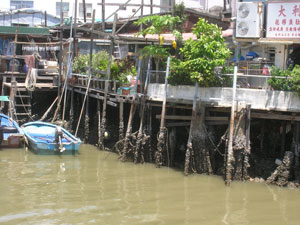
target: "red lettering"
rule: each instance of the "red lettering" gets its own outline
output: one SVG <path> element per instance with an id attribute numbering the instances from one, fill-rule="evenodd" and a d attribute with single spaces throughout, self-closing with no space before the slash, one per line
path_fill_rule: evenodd
<path id="1" fill-rule="evenodd" d="M 286 25 L 286 19 L 282 19 L 282 24 L 285 25 Z"/>
<path id="2" fill-rule="evenodd" d="M 300 16 L 300 9 L 296 4 L 293 8 L 293 10 L 292 14 L 295 16 Z"/>
<path id="3" fill-rule="evenodd" d="M 289 21 L 289 25 L 293 25 L 293 20 L 291 18 Z"/>
<path id="4" fill-rule="evenodd" d="M 300 25 L 300 19 L 296 19 L 295 21 L 296 25 Z"/>
<path id="5" fill-rule="evenodd" d="M 285 8 L 284 10 L 283 5 L 281 5 L 281 10 L 280 8 L 278 17 L 282 16 L 281 15 L 285 17 L 286 17 L 286 14 L 284 14 Z"/>
<path id="6" fill-rule="evenodd" d="M 275 25 L 279 25 L 279 19 L 276 19 L 275 21 Z"/>

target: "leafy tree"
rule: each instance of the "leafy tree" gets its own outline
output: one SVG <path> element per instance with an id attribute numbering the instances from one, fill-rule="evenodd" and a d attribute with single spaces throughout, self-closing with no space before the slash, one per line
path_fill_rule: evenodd
<path id="1" fill-rule="evenodd" d="M 224 65 L 226 61 L 230 55 L 230 50 L 226 46 L 224 38 L 222 37 L 222 33 L 221 28 L 214 24 L 210 24 L 204 19 L 200 18 L 196 25 L 194 26 L 193 31 L 197 38 L 197 40 L 190 39 L 184 43 L 184 45 L 181 51 L 183 55 L 183 60 L 173 60 L 172 65 L 176 65 L 171 70 L 170 83 L 175 84 L 182 84 L 181 80 L 186 82 L 184 83 L 190 83 L 199 82 L 199 86 L 214 86 L 221 82 L 214 73 L 215 67 Z"/>
<path id="2" fill-rule="evenodd" d="M 181 34 L 178 30 L 174 29 L 176 24 L 181 22 L 180 18 L 177 16 L 174 17 L 170 15 L 165 15 L 161 16 L 157 15 L 153 15 L 151 16 L 147 16 L 139 19 L 139 20 L 134 24 L 139 25 L 143 24 L 146 27 L 141 31 L 136 34 L 139 35 L 143 35 L 144 37 L 148 34 L 154 34 L 158 35 L 159 39 L 159 45 L 155 45 L 147 46 L 141 51 L 142 55 L 146 56 L 150 56 L 150 55 L 155 59 L 156 69 L 158 72 L 159 68 L 159 63 L 170 55 L 169 50 L 162 46 L 164 40 L 163 36 L 160 35 L 165 32 L 172 31 L 175 37 L 179 39 L 183 39 Z M 158 81 L 158 73 L 156 76 L 156 80 Z"/>

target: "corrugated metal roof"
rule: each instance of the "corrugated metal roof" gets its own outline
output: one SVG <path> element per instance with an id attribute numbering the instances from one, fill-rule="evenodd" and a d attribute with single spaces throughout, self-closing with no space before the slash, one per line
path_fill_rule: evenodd
<path id="1" fill-rule="evenodd" d="M 50 35 L 50 33 L 49 28 L 44 28 L 28 27 L 24 27 L 6 26 L 0 26 L 0 34 L 13 34 L 13 36 L 16 32 L 16 29 L 18 29 L 18 35 L 32 35 L 43 36 Z"/>

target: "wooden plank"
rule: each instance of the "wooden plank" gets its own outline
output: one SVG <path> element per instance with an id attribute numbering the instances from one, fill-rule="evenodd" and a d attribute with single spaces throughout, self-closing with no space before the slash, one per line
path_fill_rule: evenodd
<path id="1" fill-rule="evenodd" d="M 269 119 L 275 120 L 279 120 L 296 121 L 300 121 L 300 116 L 292 115 L 275 114 L 273 113 L 263 113 L 251 112 L 251 118 Z"/>
<path id="2" fill-rule="evenodd" d="M 192 116 L 188 116 L 174 115 L 166 115 L 165 118 L 167 120 L 191 120 L 192 118 Z M 218 117 L 208 116 L 204 118 L 206 119 L 204 120 L 211 121 L 228 121 L 228 117 Z M 161 115 L 156 115 L 156 119 L 161 119 Z"/>

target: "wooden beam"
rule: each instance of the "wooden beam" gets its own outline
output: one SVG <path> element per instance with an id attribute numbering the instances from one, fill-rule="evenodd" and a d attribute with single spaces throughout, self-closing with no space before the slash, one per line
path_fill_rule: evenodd
<path id="1" fill-rule="evenodd" d="M 290 115 L 286 115 L 270 113 L 259 113 L 251 112 L 251 118 L 269 119 L 275 120 L 279 120 L 296 121 L 300 121 L 300 116 Z"/>
<path id="2" fill-rule="evenodd" d="M 174 115 L 166 115 L 165 118 L 167 120 L 191 120 L 192 118 L 192 116 L 188 116 Z M 220 117 L 206 116 L 205 119 L 207 121 L 228 121 L 228 117 Z M 161 119 L 161 115 L 156 115 L 156 119 Z"/>
<path id="3" fill-rule="evenodd" d="M 163 8 L 171 9 L 171 6 L 165 6 L 167 5 L 161 6 L 163 5 L 158 5 L 144 4 L 144 7 L 148 7 Z M 119 7 L 125 4 L 123 3 L 103 3 L 105 4 L 101 3 L 97 3 L 97 5 L 114 6 L 119 6 Z M 139 7 L 142 5 L 140 4 L 128 4 L 125 6 L 134 7 Z"/>

